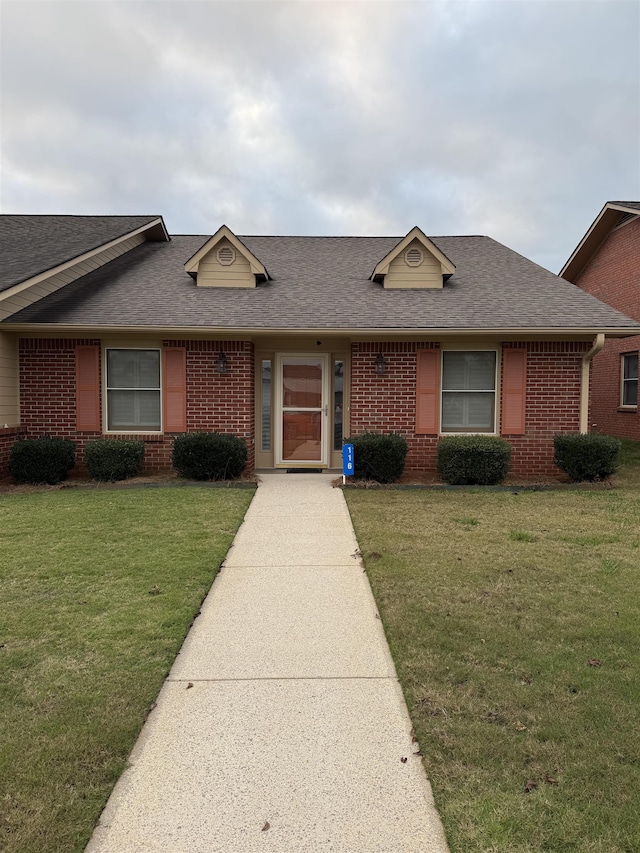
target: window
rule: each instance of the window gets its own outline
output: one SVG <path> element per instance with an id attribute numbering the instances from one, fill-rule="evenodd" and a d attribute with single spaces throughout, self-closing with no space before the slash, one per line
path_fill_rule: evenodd
<path id="1" fill-rule="evenodd" d="M 261 447 L 262 451 L 271 451 L 271 399 L 272 377 L 272 368 L 271 359 L 263 359 L 261 363 L 262 388 L 261 409 L 261 434 L 262 432 Z"/>
<path id="2" fill-rule="evenodd" d="M 637 407 L 638 401 L 638 353 L 623 354 L 622 359 L 621 405 Z"/>
<path id="3" fill-rule="evenodd" d="M 342 450 L 343 434 L 344 394 L 344 361 L 341 359 L 333 362 L 334 377 L 333 394 L 333 431 L 334 433 L 333 448 L 336 452 Z"/>
<path id="4" fill-rule="evenodd" d="M 495 433 L 496 381 L 496 351 L 442 351 L 442 383 L 441 432 L 466 433 Z"/>
<path id="5" fill-rule="evenodd" d="M 126 349 L 107 349 L 106 355 L 107 417 L 107 430 L 112 431 L 139 432 L 161 430 L 160 371 L 160 350 Z"/>

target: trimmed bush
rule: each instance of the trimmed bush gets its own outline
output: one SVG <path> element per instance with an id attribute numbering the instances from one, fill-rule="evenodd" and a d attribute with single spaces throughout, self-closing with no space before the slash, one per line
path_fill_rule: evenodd
<path id="1" fill-rule="evenodd" d="M 406 440 L 398 434 L 381 434 L 368 432 L 352 437 L 347 441 L 354 445 L 354 478 L 359 479 L 370 479 L 382 483 L 390 483 L 399 479 L 403 472 L 408 448 Z"/>
<path id="2" fill-rule="evenodd" d="M 144 442 L 139 440 L 97 439 L 87 443 L 85 449 L 85 463 L 91 478 L 101 481 L 117 481 L 136 476 L 141 472 L 145 451 Z"/>
<path id="3" fill-rule="evenodd" d="M 554 438 L 554 463 L 567 474 L 573 482 L 601 480 L 605 479 L 614 473 L 618 469 L 621 446 L 619 439 L 609 436 L 595 433 L 585 434 L 557 434 Z"/>
<path id="4" fill-rule="evenodd" d="M 197 480 L 212 480 L 235 479 L 239 477 L 246 466 L 248 455 L 246 444 L 244 440 L 233 435 L 214 432 L 195 432 L 177 436 L 174 441 L 172 459 L 174 467 L 181 476 Z"/>
<path id="5" fill-rule="evenodd" d="M 43 437 L 35 439 L 20 439 L 11 447 L 8 471 L 20 483 L 40 484 L 45 483 L 54 485 L 66 479 L 69 471 L 75 466 L 75 443 L 66 439 L 50 437 Z"/>
<path id="6" fill-rule="evenodd" d="M 511 455 L 511 444 L 506 440 L 498 437 L 479 435 L 457 435 L 442 438 L 437 445 L 437 469 L 443 481 L 452 485 L 493 485 L 501 483 L 507 477 Z"/>

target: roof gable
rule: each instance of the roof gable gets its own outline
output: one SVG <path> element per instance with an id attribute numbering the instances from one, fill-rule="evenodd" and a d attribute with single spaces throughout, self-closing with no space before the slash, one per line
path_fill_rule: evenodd
<path id="1" fill-rule="evenodd" d="M 267 281 L 270 277 L 264 265 L 236 236 L 226 225 L 222 225 L 215 234 L 204 243 L 200 248 L 184 265 L 185 271 L 194 278 L 199 286 L 254 287 L 257 278 Z"/>
<path id="2" fill-rule="evenodd" d="M 452 276 L 456 268 L 447 256 L 416 226 L 390 251 L 378 262 L 370 278 L 375 281 L 384 281 L 384 287 L 403 289 L 442 287 L 444 280 Z M 404 255 L 404 263 L 407 269 L 401 274 L 400 255 Z M 438 278 L 432 277 L 435 270 Z"/>
<path id="3" fill-rule="evenodd" d="M 558 275 L 574 283 L 614 228 L 622 224 L 623 220 L 630 221 L 640 215 L 640 202 L 618 201 L 610 201 L 606 203 Z"/>

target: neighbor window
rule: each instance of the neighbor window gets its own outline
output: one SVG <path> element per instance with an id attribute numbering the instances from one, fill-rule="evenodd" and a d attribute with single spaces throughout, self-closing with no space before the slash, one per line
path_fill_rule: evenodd
<path id="1" fill-rule="evenodd" d="M 128 349 L 107 349 L 106 355 L 107 417 L 107 429 L 111 431 L 126 431 L 136 432 L 161 430 L 160 370 L 160 350 Z"/>
<path id="2" fill-rule="evenodd" d="M 496 378 L 496 351 L 443 351 L 442 356 L 441 428 L 442 432 L 495 433 Z"/>
<path id="3" fill-rule="evenodd" d="M 638 400 L 638 352 L 631 354 L 622 354 L 622 373 L 621 406 L 637 406 Z"/>

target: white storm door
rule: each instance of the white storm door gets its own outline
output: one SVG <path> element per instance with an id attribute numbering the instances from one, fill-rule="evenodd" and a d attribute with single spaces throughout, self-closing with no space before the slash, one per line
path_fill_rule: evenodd
<path id="1" fill-rule="evenodd" d="M 302 355 L 280 353 L 276 358 L 277 366 L 275 420 L 275 435 L 276 465 L 295 467 L 317 467 L 328 466 L 328 442 L 329 354 Z"/>

